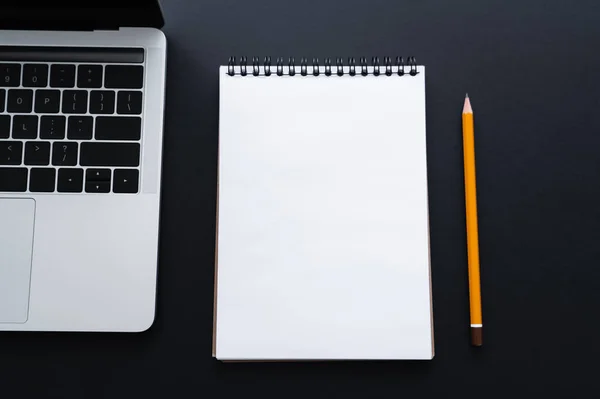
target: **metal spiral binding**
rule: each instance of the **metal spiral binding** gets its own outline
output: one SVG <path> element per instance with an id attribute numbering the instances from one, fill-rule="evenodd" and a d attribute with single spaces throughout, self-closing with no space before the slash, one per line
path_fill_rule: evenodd
<path id="1" fill-rule="evenodd" d="M 289 57 L 287 64 L 282 56 L 277 58 L 273 69 L 271 57 L 265 57 L 262 63 L 258 57 L 252 57 L 252 63 L 250 69 L 251 75 L 255 77 L 269 77 L 274 73 L 278 76 L 294 76 L 298 73 L 302 76 L 320 76 L 322 72 L 326 77 L 347 75 L 352 76 L 357 76 L 357 63 L 355 57 L 348 57 L 346 64 L 341 56 L 335 59 L 335 75 L 332 71 L 332 58 L 324 58 L 323 68 L 319 65 L 319 58 L 313 58 L 310 66 L 307 58 L 301 58 L 300 63 L 296 65 L 295 58 Z M 366 57 L 360 57 L 358 64 L 358 71 L 360 76 L 402 76 L 406 75 L 415 76 L 419 73 L 415 57 L 410 56 L 405 60 L 399 55 L 393 62 L 391 57 L 384 57 L 382 65 L 379 57 L 373 56 L 369 65 Z M 247 57 L 240 57 L 239 64 L 235 57 L 230 57 L 227 68 L 227 75 L 232 76 L 248 76 L 248 62 Z"/>

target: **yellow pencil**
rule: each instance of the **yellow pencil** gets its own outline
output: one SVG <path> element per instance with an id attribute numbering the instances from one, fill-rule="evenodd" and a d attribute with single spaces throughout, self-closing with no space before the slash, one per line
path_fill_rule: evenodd
<path id="1" fill-rule="evenodd" d="M 466 95 L 464 105 L 462 116 L 463 128 L 463 140 L 465 187 L 466 219 L 467 240 L 468 250 L 468 264 L 470 311 L 471 343 L 475 346 L 482 346 L 482 312 L 480 278 L 479 243 L 478 234 L 477 207 L 476 178 L 474 136 L 474 125 L 473 112 L 468 95 Z"/>

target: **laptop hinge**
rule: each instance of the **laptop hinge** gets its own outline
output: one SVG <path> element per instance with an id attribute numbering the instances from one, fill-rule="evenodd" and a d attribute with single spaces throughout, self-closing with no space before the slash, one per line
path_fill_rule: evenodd
<path id="1" fill-rule="evenodd" d="M 79 31 L 110 30 L 118 30 L 125 27 L 147 27 L 162 28 L 164 21 L 159 3 L 155 0 L 140 2 L 130 2 L 124 1 L 122 5 L 118 5 L 114 2 L 106 5 L 99 3 L 95 6 L 70 6 L 63 4 L 59 6 L 49 5 L 40 5 L 36 7 L 26 5 L 20 6 L 4 6 L 4 1 L 0 0 L 0 29 L 22 30 Z"/>
<path id="2" fill-rule="evenodd" d="M 71 26 L 67 27 L 63 26 L 58 27 L 56 26 L 41 26 L 39 25 L 35 27 L 20 26 L 18 27 L 10 27 L 0 26 L 0 30 L 18 30 L 41 31 L 57 31 L 80 32 L 107 31 L 118 31 L 120 27 L 92 27 L 83 25 L 79 26 Z"/>

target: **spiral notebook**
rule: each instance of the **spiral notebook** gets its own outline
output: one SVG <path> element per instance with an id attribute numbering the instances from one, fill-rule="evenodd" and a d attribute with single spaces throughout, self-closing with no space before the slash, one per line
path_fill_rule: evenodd
<path id="1" fill-rule="evenodd" d="M 426 144 L 425 67 L 413 60 L 392 59 L 307 61 L 256 59 L 250 62 L 243 58 L 220 67 L 220 93 L 218 199 L 213 356 L 222 361 L 367 360 L 388 359 L 432 359 L 434 354 L 429 244 Z"/>

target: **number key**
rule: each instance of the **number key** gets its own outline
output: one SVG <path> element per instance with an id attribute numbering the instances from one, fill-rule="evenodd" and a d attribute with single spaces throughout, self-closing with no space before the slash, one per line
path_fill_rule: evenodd
<path id="1" fill-rule="evenodd" d="M 23 87 L 46 87 L 48 82 L 48 65 L 42 64 L 25 64 L 23 68 Z"/>
<path id="2" fill-rule="evenodd" d="M 19 64 L 0 64 L 0 87 L 17 87 L 20 85 L 21 65 Z"/>

